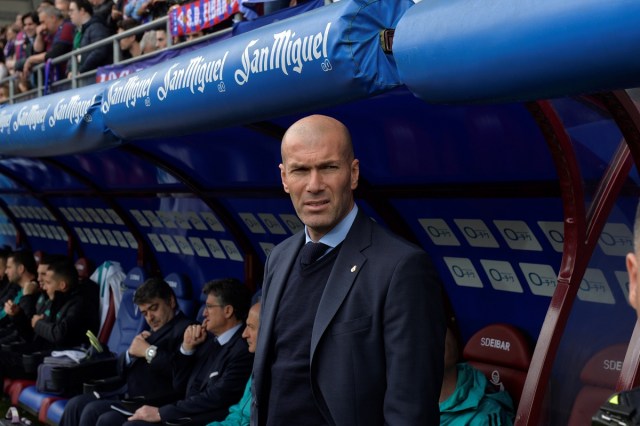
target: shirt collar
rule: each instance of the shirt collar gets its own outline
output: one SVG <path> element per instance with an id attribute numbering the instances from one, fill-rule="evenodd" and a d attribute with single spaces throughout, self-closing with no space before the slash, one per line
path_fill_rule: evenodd
<path id="1" fill-rule="evenodd" d="M 342 242 L 346 237 L 354 221 L 358 211 L 358 207 L 354 203 L 354 206 L 350 212 L 330 231 L 318 241 L 321 242 L 332 248 L 334 248 Z M 308 234 L 307 226 L 305 224 L 305 243 L 312 241 Z"/>
<path id="2" fill-rule="evenodd" d="M 238 329 L 243 325 L 239 324 L 222 333 L 221 335 L 217 336 L 217 340 L 220 345 L 222 346 L 228 342 L 233 336 Z"/>

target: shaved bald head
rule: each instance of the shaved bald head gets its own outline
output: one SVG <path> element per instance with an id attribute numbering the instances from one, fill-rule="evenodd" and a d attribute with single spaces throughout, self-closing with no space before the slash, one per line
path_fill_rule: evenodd
<path id="1" fill-rule="evenodd" d="M 350 161 L 354 158 L 354 154 L 350 132 L 344 124 L 334 118 L 323 115 L 312 115 L 303 118 L 294 123 L 284 134 L 281 147 L 281 152 L 283 163 L 286 162 L 284 146 L 294 135 L 298 138 L 308 141 L 312 143 L 324 135 L 332 135 L 342 141 L 345 158 Z"/>

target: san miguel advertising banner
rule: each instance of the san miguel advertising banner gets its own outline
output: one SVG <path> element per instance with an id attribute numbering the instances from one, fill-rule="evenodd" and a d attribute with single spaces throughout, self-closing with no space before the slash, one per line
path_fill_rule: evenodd
<path id="1" fill-rule="evenodd" d="M 103 85 L 93 85 L 83 88 L 59 93 L 11 105 L 5 105 L 0 110 L 0 153 L 30 157 L 67 154 L 94 150 L 109 147 L 119 142 L 105 129 L 100 107 L 104 90 Z"/>
<path id="2" fill-rule="evenodd" d="M 393 88 L 400 84 L 391 55 L 384 53 L 380 45 L 380 29 L 393 28 L 402 14 L 413 5 L 413 1 L 373 1 L 353 0 L 334 3 L 289 19 L 283 20 L 186 54 L 109 83 L 101 103 L 106 126 L 119 138 L 130 139 L 184 134 L 258 121 L 277 116 L 319 108 L 361 98 Z"/>
<path id="3" fill-rule="evenodd" d="M 202 30 L 213 26 L 231 17 L 236 13 L 240 11 L 240 0 L 199 0 L 182 5 L 177 5 L 172 7 L 169 12 L 169 19 L 170 31 L 173 36 L 180 36 Z"/>

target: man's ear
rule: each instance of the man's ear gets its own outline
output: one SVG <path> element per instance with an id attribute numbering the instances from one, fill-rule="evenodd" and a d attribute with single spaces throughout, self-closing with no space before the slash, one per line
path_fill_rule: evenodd
<path id="1" fill-rule="evenodd" d="M 230 305 L 226 305 L 223 307 L 223 311 L 225 318 L 231 318 L 234 314 L 234 310 L 233 306 L 229 304 Z"/>
<path id="2" fill-rule="evenodd" d="M 279 166 L 280 171 L 281 175 L 281 179 L 284 190 L 287 193 L 289 193 L 289 189 L 288 186 L 285 181 L 286 181 L 286 175 L 285 166 L 281 163 Z"/>
<path id="3" fill-rule="evenodd" d="M 357 188 L 359 179 L 359 160 L 355 158 L 352 162 L 351 167 L 351 189 L 354 190 Z"/>
<path id="4" fill-rule="evenodd" d="M 637 311 L 638 307 L 637 298 L 639 290 L 638 287 L 638 261 L 635 253 L 628 253 L 626 257 L 626 265 L 628 273 L 629 282 L 628 283 L 629 298 L 629 302 Z"/>

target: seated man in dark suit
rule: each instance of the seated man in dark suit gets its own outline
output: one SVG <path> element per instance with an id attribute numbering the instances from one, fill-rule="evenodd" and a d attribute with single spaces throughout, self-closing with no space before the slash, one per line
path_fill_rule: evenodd
<path id="1" fill-rule="evenodd" d="M 36 270 L 36 266 L 32 251 L 20 250 L 9 254 L 7 258 L 6 274 L 8 278 L 10 288 L 6 293 L 6 298 L 0 306 L 0 336 L 5 337 L 14 334 L 12 318 L 21 313 L 25 314 L 29 319 L 35 312 L 35 305 L 39 292 L 39 287 L 35 279 Z"/>
<path id="2" fill-rule="evenodd" d="M 230 406 L 241 397 L 252 368 L 253 357 L 242 338 L 243 324 L 247 317 L 250 305 L 250 295 L 248 289 L 236 279 L 221 279 L 207 283 L 203 291 L 207 296 L 203 325 L 191 325 L 185 332 L 181 346 L 174 358 L 174 386 L 182 386 L 186 383 L 186 397 L 180 401 L 158 407 L 145 405 L 138 409 L 125 425 L 129 426 L 144 425 L 182 418 L 191 418 L 196 425 L 225 418 Z"/>
<path id="3" fill-rule="evenodd" d="M 51 300 L 51 307 L 43 314 L 34 314 L 31 320 L 31 326 L 33 330 L 33 337 L 26 342 L 18 351 L 0 351 L 0 379 L 7 376 L 14 377 L 26 377 L 27 375 L 22 363 L 22 353 L 45 352 L 70 348 L 80 345 L 86 341 L 87 324 L 96 324 L 95 317 L 99 315 L 98 311 L 89 309 L 87 304 L 78 288 L 78 277 L 77 272 L 72 262 L 66 260 L 50 264 L 45 280 L 45 290 Z M 98 331 L 94 329 L 94 333 Z"/>
<path id="4" fill-rule="evenodd" d="M 71 399 L 65 408 L 60 424 L 62 426 L 94 426 L 99 423 L 101 416 L 110 415 L 120 416 L 120 424 L 126 420 L 122 414 L 113 411 L 110 406 L 119 400 L 119 396 L 129 398 L 137 396 L 149 396 L 172 388 L 171 359 L 181 342 L 185 330 L 191 321 L 178 309 L 175 294 L 169 285 L 160 278 L 150 278 L 136 291 L 133 300 L 144 316 L 151 331 L 144 331 L 134 338 L 127 351 L 119 356 L 117 365 L 119 376 L 126 384 L 125 393 L 109 398 L 98 399 L 94 394 L 79 395 Z"/>

